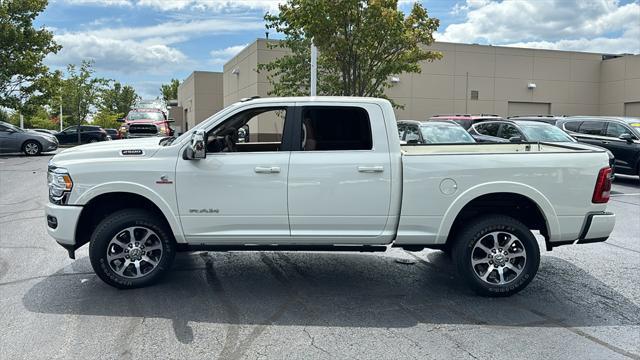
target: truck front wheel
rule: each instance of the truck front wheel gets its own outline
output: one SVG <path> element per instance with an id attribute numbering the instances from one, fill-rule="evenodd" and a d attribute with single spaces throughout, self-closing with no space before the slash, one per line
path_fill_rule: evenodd
<path id="1" fill-rule="evenodd" d="M 498 297 L 509 296 L 518 292 L 527 286 L 535 276 L 539 267 L 540 255 L 539 247 L 536 239 L 532 232 L 522 223 L 510 217 L 501 215 L 489 215 L 478 219 L 470 223 L 468 228 L 459 233 L 453 246 L 453 257 L 458 273 L 471 288 L 477 293 L 484 296 Z"/>
<path id="2" fill-rule="evenodd" d="M 128 209 L 115 212 L 108 216 L 98 224 L 91 237 L 89 253 L 92 266 L 97 275 L 106 283 L 115 287 L 125 289 L 143 287 L 156 282 L 170 267 L 174 259 L 176 247 L 174 239 L 164 223 L 157 220 L 157 216 L 149 212 L 138 209 Z"/>

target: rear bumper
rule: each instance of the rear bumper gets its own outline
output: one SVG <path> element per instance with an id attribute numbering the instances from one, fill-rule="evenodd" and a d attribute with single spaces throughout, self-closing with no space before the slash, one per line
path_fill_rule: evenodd
<path id="1" fill-rule="evenodd" d="M 591 213 L 586 216 L 579 238 L 575 240 L 547 242 L 547 250 L 551 250 L 552 248 L 565 245 L 594 243 L 606 241 L 613 230 L 615 223 L 615 214 L 606 212 L 601 212 L 597 213 Z"/>
<path id="2" fill-rule="evenodd" d="M 612 232 L 615 225 L 615 214 L 611 213 L 597 213 L 595 214 L 588 214 L 580 237 L 577 243 L 589 243 L 605 241 Z"/>

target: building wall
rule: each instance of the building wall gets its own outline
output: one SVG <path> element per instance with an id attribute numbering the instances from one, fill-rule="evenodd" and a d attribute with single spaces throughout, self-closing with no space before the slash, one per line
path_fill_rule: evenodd
<path id="1" fill-rule="evenodd" d="M 217 72 L 195 71 L 180 84 L 178 91 L 178 106 L 183 108 L 182 124 L 176 124 L 176 126 L 180 125 L 181 131 L 186 131 L 223 108 L 223 73 Z"/>
<path id="2" fill-rule="evenodd" d="M 640 60 L 638 55 L 630 55 L 615 59 L 603 60 L 602 54 L 517 48 L 437 42 L 429 48 L 443 52 L 443 58 L 431 63 L 423 62 L 421 74 L 400 74 L 398 83 L 385 93 L 404 108 L 395 110 L 399 119 L 423 119 L 436 114 L 467 113 L 485 113 L 506 116 L 532 111 L 571 115 L 624 115 L 625 110 L 633 112 L 640 108 Z M 267 63 L 284 54 L 286 50 L 268 48 L 267 43 L 275 40 L 259 39 L 246 48 L 224 66 L 224 105 L 228 105 L 244 97 L 267 96 L 270 89 L 266 74 L 256 72 L 258 64 Z M 477 100 L 471 98 L 472 91 L 477 91 Z M 536 85 L 534 89 L 527 87 L 531 82 Z"/>
<path id="3" fill-rule="evenodd" d="M 640 117 L 640 55 L 630 55 L 601 61 L 600 102 L 600 115 L 622 115 Z"/>

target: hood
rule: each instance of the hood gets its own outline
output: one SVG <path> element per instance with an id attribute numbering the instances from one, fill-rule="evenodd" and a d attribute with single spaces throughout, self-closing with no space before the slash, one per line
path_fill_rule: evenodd
<path id="1" fill-rule="evenodd" d="M 136 124 L 152 124 L 161 123 L 164 121 L 160 120 L 144 119 L 140 119 L 136 120 L 127 120 L 126 123 L 127 125 Z"/>
<path id="2" fill-rule="evenodd" d="M 64 150 L 52 158 L 52 162 L 57 165 L 61 162 L 66 161 L 84 161 L 82 160 L 92 161 L 103 158 L 118 158 L 122 157 L 135 158 L 146 158 L 151 157 L 162 147 L 159 144 L 161 137 L 151 137 L 149 138 L 128 139 L 115 141 L 106 141 L 87 144 L 78 146 Z"/>
<path id="3" fill-rule="evenodd" d="M 46 139 L 47 140 L 52 141 L 56 140 L 55 136 L 53 134 L 49 134 L 40 132 L 33 130 L 28 129 L 24 131 L 29 137 L 34 138 Z"/>

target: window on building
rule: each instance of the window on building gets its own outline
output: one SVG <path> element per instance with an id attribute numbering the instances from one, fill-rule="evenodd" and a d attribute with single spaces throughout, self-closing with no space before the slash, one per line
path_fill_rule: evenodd
<path id="1" fill-rule="evenodd" d="M 370 120 L 366 110 L 358 107 L 315 107 L 311 106 L 303 108 L 302 116 L 301 143 L 301 150 L 306 151 L 356 150 L 372 150 L 372 140 Z"/>
<path id="2" fill-rule="evenodd" d="M 477 90 L 471 90 L 470 97 L 471 100 L 478 100 L 479 98 L 479 91 Z"/>

